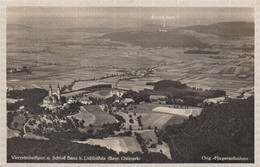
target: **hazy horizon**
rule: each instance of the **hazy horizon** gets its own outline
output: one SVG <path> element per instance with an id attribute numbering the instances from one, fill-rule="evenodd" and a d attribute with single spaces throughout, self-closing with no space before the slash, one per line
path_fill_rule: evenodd
<path id="1" fill-rule="evenodd" d="M 152 19 L 152 17 L 163 16 L 169 17 L 171 19 L 166 20 L 166 26 L 177 26 L 175 27 L 202 24 L 211 24 L 219 22 L 234 22 L 238 21 L 249 22 L 254 22 L 254 8 L 242 8 L 232 7 L 230 8 L 206 7 L 138 7 L 7 7 L 7 24 L 19 24 L 37 27 L 50 28 L 67 28 L 90 27 L 97 27 L 99 26 L 115 28 L 126 27 L 133 27 L 151 23 L 163 25 L 163 19 Z M 172 19 L 173 16 L 176 19 Z"/>

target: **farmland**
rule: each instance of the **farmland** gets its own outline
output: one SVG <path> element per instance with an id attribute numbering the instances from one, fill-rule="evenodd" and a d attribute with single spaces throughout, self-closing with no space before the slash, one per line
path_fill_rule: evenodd
<path id="1" fill-rule="evenodd" d="M 190 115 L 195 116 L 196 116 L 200 115 L 202 108 L 185 109 L 180 109 L 165 107 L 158 107 L 156 108 L 155 108 L 151 111 L 156 112 L 165 113 L 169 114 L 180 115 L 185 117 L 189 117 Z"/>
<path id="2" fill-rule="evenodd" d="M 85 121 L 84 126 L 89 126 L 89 124 L 90 124 L 94 125 L 92 124 L 96 123 L 96 119 L 95 115 L 94 115 L 89 112 L 82 106 L 80 108 L 80 112 L 77 114 L 69 116 L 72 117 L 72 116 L 80 120 L 84 119 L 83 120 Z"/>
<path id="3" fill-rule="evenodd" d="M 163 125 L 162 129 L 166 128 L 167 126 L 171 126 L 180 124 L 184 122 L 185 119 L 186 121 L 187 117 L 184 117 L 179 115 L 175 115 L 173 116 Z"/>
<path id="4" fill-rule="evenodd" d="M 147 82 L 168 79 L 178 80 L 190 86 L 194 86 L 206 89 L 212 88 L 225 90 L 229 96 L 235 97 L 239 95 L 238 89 L 249 86 L 253 87 L 254 75 L 254 59 L 239 57 L 235 59 L 234 57 L 241 56 L 248 53 L 253 54 L 251 50 L 217 49 L 221 52 L 217 55 L 224 58 L 212 58 L 211 55 L 203 54 L 185 54 L 183 48 L 144 48 L 135 46 L 117 45 L 120 43 L 102 38 L 93 38 L 93 36 L 101 36 L 104 34 L 92 34 L 79 32 L 76 34 L 64 31 L 57 32 L 52 29 L 44 38 L 35 31 L 31 32 L 23 31 L 18 28 L 13 36 L 13 29 L 9 29 L 7 37 L 7 68 L 25 66 L 33 72 L 31 74 L 19 73 L 7 74 L 7 84 L 9 89 L 20 89 L 40 87 L 46 89 L 50 83 L 55 84 L 59 83 L 61 87 L 69 84 L 75 80 L 86 80 L 96 78 L 105 77 L 109 75 L 123 74 L 123 71 L 127 72 L 141 68 L 157 67 L 157 71 L 151 76 L 147 76 L 126 80 L 120 80 L 121 77 L 106 78 L 96 81 L 76 82 L 73 88 L 75 90 L 97 83 L 109 83 L 125 89 L 130 89 L 141 90 L 144 88 L 151 88 L 144 84 Z M 201 40 L 216 46 L 222 45 L 225 42 L 229 46 L 240 48 L 246 42 L 253 43 L 253 38 L 240 36 L 237 40 L 216 36 L 213 39 L 211 35 L 195 32 L 190 30 L 180 29 L 182 33 L 193 35 Z M 106 45 L 97 47 L 97 43 L 109 44 L 114 43 L 117 49 L 109 49 Z M 30 50 L 39 50 L 32 54 Z M 49 46 L 50 41 L 53 43 Z M 33 38 L 27 38 L 33 36 Z"/>
<path id="5" fill-rule="evenodd" d="M 203 120 L 198 119 L 205 117 L 205 121 L 212 123 L 214 118 L 204 112 L 203 107 L 218 110 L 213 107 L 221 105 L 204 103 L 204 99 L 215 97 L 210 102 L 221 99 L 225 102 L 224 107 L 228 108 L 228 102 L 233 98 L 245 99 L 254 94 L 254 51 L 250 49 L 244 49 L 245 44 L 253 44 L 255 39 L 251 36 L 240 36 L 235 38 L 209 33 L 205 33 L 187 28 L 174 29 L 163 33 L 157 30 L 153 31 L 134 31 L 106 33 L 88 33 L 77 28 L 73 31 L 66 29 L 60 31 L 51 28 L 48 33 L 40 33 L 41 27 L 32 27 L 26 31 L 17 24 L 7 28 L 7 68 L 12 69 L 25 68 L 31 72 L 8 72 L 7 77 L 8 96 L 12 93 L 16 96 L 7 98 L 9 114 L 8 137 L 43 140 L 46 144 L 48 139 L 57 142 L 64 138 L 72 144 L 94 148 L 112 150 L 119 155 L 123 153 L 130 154 L 140 154 L 152 158 L 151 153 L 155 153 L 171 160 L 173 156 L 174 142 L 170 137 L 174 137 L 178 142 L 186 144 L 182 139 L 175 136 L 176 131 L 188 141 L 192 137 L 178 131 L 178 128 L 193 135 L 192 128 L 200 132 L 200 127 L 190 127 L 196 124 L 197 119 L 204 128 Z M 42 97 L 38 97 L 38 93 L 29 93 L 35 89 L 42 93 Z M 233 123 L 231 118 L 223 117 L 224 121 Z M 20 92 L 27 92 L 22 95 L 29 97 L 19 97 Z M 229 135 L 224 128 L 218 130 Z M 188 52 L 186 51 L 199 49 L 199 52 Z M 55 85 L 52 90 L 48 88 L 50 84 Z M 181 144 L 177 149 L 181 152 L 183 148 Z M 64 152 L 69 152 L 64 148 L 59 148 Z M 58 88 L 58 83 L 61 88 L 61 94 Z M 172 134 L 164 134 L 168 130 Z M 195 133 L 196 138 L 201 134 Z M 78 150 L 71 150 L 74 154 Z M 89 153 L 87 149 L 82 152 Z M 12 114 L 17 111 L 22 113 Z M 29 103 L 34 101 L 33 106 Z M 179 87 L 174 87 L 176 83 Z"/>
<path id="6" fill-rule="evenodd" d="M 121 112 L 117 112 L 118 115 L 122 116 L 125 120 L 124 126 L 126 129 L 130 129 L 130 125 L 132 129 L 137 129 L 141 128 L 138 123 L 137 118 L 138 114 L 134 115 L 132 114 L 128 114 Z M 130 120 L 134 121 L 131 123 Z"/>
<path id="7" fill-rule="evenodd" d="M 127 151 L 134 152 L 142 152 L 142 151 L 138 143 L 135 138 L 136 137 L 117 137 L 119 138 L 114 137 L 113 138 L 95 139 L 88 139 L 87 141 L 83 141 L 83 142 L 78 141 L 78 143 L 83 143 L 93 145 L 99 145 L 99 146 L 108 148 L 116 151 L 117 153 L 122 152 L 129 152 Z"/>
<path id="8" fill-rule="evenodd" d="M 130 125 L 131 125 L 133 129 L 137 129 L 142 128 L 146 129 L 150 128 L 152 129 L 156 127 L 159 129 L 163 128 L 168 121 L 170 125 L 171 124 L 177 124 L 182 123 L 184 119 L 188 119 L 187 118 L 190 114 L 194 116 L 199 115 L 199 114 L 201 110 L 202 109 L 194 107 L 190 107 L 187 109 L 180 109 L 174 108 L 173 109 L 174 105 L 159 104 L 153 103 L 145 103 L 137 105 L 131 110 L 129 110 L 129 114 L 128 114 L 121 112 L 117 112 L 117 114 L 123 117 L 126 121 L 127 122 L 123 124 L 128 129 Z M 138 117 L 141 116 L 141 120 L 143 125 L 141 128 L 138 124 L 137 117 Z M 133 123 L 129 123 L 129 120 L 132 118 L 133 119 Z M 173 113 L 173 110 L 177 110 L 175 111 Z M 131 115 L 131 118 L 128 116 Z M 170 110 L 169 112 L 167 111 Z"/>
<path id="9" fill-rule="evenodd" d="M 149 143 L 147 148 L 148 148 L 149 153 L 150 152 L 158 152 L 158 153 L 160 152 L 165 155 L 170 159 L 172 159 L 169 147 L 168 147 L 167 143 L 163 142 L 160 144 L 158 144 L 158 139 L 155 134 L 154 131 L 142 131 L 144 132 L 139 132 L 139 133 L 144 140 L 148 143 Z M 150 145 L 152 145 L 154 144 L 157 146 L 153 147 Z"/>
<path id="10" fill-rule="evenodd" d="M 178 106 L 176 105 L 161 104 L 151 103 L 144 103 L 142 104 L 136 105 L 133 109 L 128 112 L 133 113 L 146 113 L 150 114 L 152 112 L 160 112 L 159 110 L 157 111 L 153 110 L 158 107 L 173 108 Z M 186 109 L 190 110 L 195 109 L 200 109 L 196 107 L 189 107 Z"/>
<path id="11" fill-rule="evenodd" d="M 173 115 L 167 114 L 151 113 L 149 114 L 143 113 L 139 115 L 143 116 L 142 117 L 141 119 L 143 124 L 143 128 L 147 129 L 149 127 L 153 129 L 153 128 L 158 127 L 156 128 L 161 129 L 165 123 L 173 117 Z"/>
<path id="12" fill-rule="evenodd" d="M 151 113 L 154 108 L 161 106 L 166 106 L 171 107 L 172 105 L 159 104 L 151 103 L 144 103 L 142 104 L 137 105 L 133 108 L 134 109 L 129 111 L 129 112 L 134 113 Z"/>
<path id="13" fill-rule="evenodd" d="M 86 105 L 84 106 L 86 111 L 95 116 L 95 118 L 94 125 L 99 126 L 103 125 L 105 123 L 113 123 L 118 121 L 111 115 L 107 113 L 102 110 L 101 109 L 98 105 Z"/>
<path id="14" fill-rule="evenodd" d="M 107 98 L 112 96 L 110 89 L 102 89 L 104 90 L 100 90 L 90 93 L 86 94 L 87 97 L 100 98 Z"/>

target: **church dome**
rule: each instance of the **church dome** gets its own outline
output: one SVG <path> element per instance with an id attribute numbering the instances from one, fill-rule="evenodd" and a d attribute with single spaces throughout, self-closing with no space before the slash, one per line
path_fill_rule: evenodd
<path id="1" fill-rule="evenodd" d="M 47 96 L 44 98 L 44 101 L 52 101 L 51 97 Z"/>
<path id="2" fill-rule="evenodd" d="M 43 99 L 43 103 L 46 103 L 44 104 L 48 103 L 52 103 L 52 99 L 48 96 Z"/>

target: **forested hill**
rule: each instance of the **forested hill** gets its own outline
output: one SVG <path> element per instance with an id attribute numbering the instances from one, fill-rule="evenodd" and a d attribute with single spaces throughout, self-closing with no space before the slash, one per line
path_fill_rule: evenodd
<path id="1" fill-rule="evenodd" d="M 120 32 L 110 33 L 103 36 L 101 38 L 109 39 L 113 41 L 117 41 L 122 42 L 129 43 L 134 46 L 139 46 L 147 48 L 156 47 L 164 47 L 179 48 L 186 47 L 207 48 L 208 46 L 209 45 L 192 36 L 175 31 L 164 32 L 164 33 L 156 31 L 157 32 L 141 31 L 128 31 L 126 32 Z"/>
<path id="2" fill-rule="evenodd" d="M 248 161 L 223 161 L 223 162 L 254 162 L 254 97 L 251 97 L 245 100 L 232 100 L 229 103 L 212 105 L 207 106 L 198 117 L 191 117 L 182 124 L 166 127 L 165 131 L 161 131 L 160 135 L 169 145 L 174 162 L 209 162 L 201 159 L 204 156 L 212 157 L 216 156 L 225 157 L 245 157 L 249 158 Z M 222 161 L 212 161 L 211 162 L 222 162 Z"/>
<path id="3" fill-rule="evenodd" d="M 207 25 L 197 25 L 180 28 L 183 29 L 193 30 L 200 33 L 207 33 L 215 35 L 224 36 L 254 36 L 254 23 L 252 22 L 221 22 L 219 23 Z"/>

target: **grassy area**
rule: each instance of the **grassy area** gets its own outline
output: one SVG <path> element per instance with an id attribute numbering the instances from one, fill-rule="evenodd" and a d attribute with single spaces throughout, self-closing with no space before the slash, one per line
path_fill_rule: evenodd
<path id="1" fill-rule="evenodd" d="M 161 104 L 149 103 L 142 103 L 144 104 L 134 105 L 134 106 L 133 110 L 129 110 L 129 113 L 151 113 L 154 108 L 162 106 L 167 107 L 171 107 L 172 105 Z"/>
<path id="2" fill-rule="evenodd" d="M 9 138 L 18 137 L 20 132 L 21 131 L 15 130 L 14 130 L 7 128 L 7 138 Z"/>
<path id="3" fill-rule="evenodd" d="M 147 145 L 148 152 L 156 152 L 161 153 L 165 155 L 170 159 L 171 159 L 171 156 L 169 146 L 168 147 L 167 143 L 163 142 L 160 144 L 158 144 L 158 140 L 157 136 L 156 136 L 154 131 L 145 131 L 141 132 L 138 132 L 145 141 L 146 141 Z M 151 147 L 153 145 L 156 147 Z"/>
<path id="4" fill-rule="evenodd" d="M 161 107 L 155 107 L 157 108 L 153 109 L 153 112 L 156 112 L 170 114 L 179 115 L 189 117 L 190 115 L 195 116 L 200 115 L 202 108 L 188 108 L 190 109 L 177 108 Z"/>
<path id="5" fill-rule="evenodd" d="M 89 126 L 89 124 L 93 124 L 92 125 L 96 122 L 96 117 L 85 109 L 82 105 L 80 108 L 80 112 L 78 114 L 72 115 L 70 117 L 72 116 L 80 120 L 84 119 L 83 120 L 85 121 L 84 126 Z"/>
<path id="6" fill-rule="evenodd" d="M 125 120 L 124 126 L 126 129 L 130 129 L 130 125 L 134 131 L 136 129 L 143 128 L 139 126 L 137 118 L 139 115 L 140 114 L 133 115 L 135 114 L 130 113 L 132 114 L 127 114 L 123 112 L 118 112 L 115 114 L 122 116 Z M 131 119 L 133 122 L 130 122 Z M 131 117 L 128 115 L 132 115 Z"/>
<path id="7" fill-rule="evenodd" d="M 187 47 L 196 47 L 201 48 L 208 47 L 208 45 L 202 42 L 196 38 L 195 37 L 177 32 L 169 32 L 165 33 L 155 32 L 145 32 L 142 31 L 138 32 L 118 32 L 105 35 L 104 38 L 108 38 L 114 41 L 118 41 L 122 42 L 131 43 L 132 45 L 146 47 L 170 47 L 174 48 Z"/>
<path id="8" fill-rule="evenodd" d="M 84 90 L 80 91 L 75 91 L 67 93 L 64 93 L 61 95 L 67 98 L 73 96 L 77 96 L 84 93 L 88 93 L 90 91 Z"/>
<path id="9" fill-rule="evenodd" d="M 86 96 L 96 98 L 107 98 L 112 96 L 112 94 L 110 94 L 110 90 L 112 89 L 100 89 L 100 90 L 93 92 L 87 94 Z"/>
<path id="10" fill-rule="evenodd" d="M 93 145 L 93 146 L 98 145 L 102 147 L 107 147 L 105 148 L 111 149 L 117 152 L 117 153 L 122 152 L 129 152 L 127 151 L 134 152 L 142 152 L 141 148 L 140 148 L 139 144 L 136 140 L 135 137 L 110 137 L 112 138 L 96 139 L 88 139 L 87 141 L 79 142 L 80 143 L 88 144 Z"/>
<path id="11" fill-rule="evenodd" d="M 98 105 L 86 105 L 84 106 L 86 110 L 95 116 L 96 120 L 94 124 L 95 125 L 103 125 L 105 123 L 112 123 L 116 122 L 116 119 L 111 115 L 102 110 Z"/>
<path id="12" fill-rule="evenodd" d="M 105 82 L 99 81 L 80 81 L 78 82 L 77 82 L 73 85 L 72 89 L 75 90 L 77 90 L 93 86 L 103 84 L 107 84 Z"/>
<path id="13" fill-rule="evenodd" d="M 173 108 L 173 105 L 162 104 L 148 103 L 142 103 L 144 104 L 136 105 L 134 106 L 132 110 L 129 110 L 129 114 L 130 112 L 133 116 L 133 113 L 136 113 L 136 116 L 142 115 L 141 121 L 142 119 L 143 128 L 146 129 L 150 126 L 150 128 L 152 128 L 156 127 L 160 129 L 165 127 L 165 124 L 168 123 L 167 125 L 178 124 L 183 122 L 184 117 L 174 114 L 165 113 L 161 112 L 153 111 L 152 110 L 158 107 L 164 107 Z M 189 107 L 188 111 L 189 110 L 198 110 L 198 108 L 194 107 Z M 178 109 L 181 110 L 186 110 L 184 109 Z"/>
<path id="14" fill-rule="evenodd" d="M 162 129 L 164 129 L 168 126 L 173 126 L 174 125 L 183 123 L 185 119 L 186 121 L 187 117 L 184 117 L 180 115 L 173 115 L 162 127 Z"/>
<path id="15" fill-rule="evenodd" d="M 143 132 L 138 132 L 144 140 L 149 141 L 151 138 L 152 140 L 152 142 L 157 143 L 158 141 L 156 136 L 154 132 L 155 131 L 141 131 Z"/>
<path id="16" fill-rule="evenodd" d="M 166 114 L 161 114 L 157 113 L 145 114 L 141 113 L 143 114 L 139 114 L 143 117 L 141 119 L 143 124 L 143 128 L 146 129 L 149 127 L 152 129 L 156 127 L 159 129 L 161 129 L 167 121 L 171 119 L 173 116 L 174 115 Z"/>

